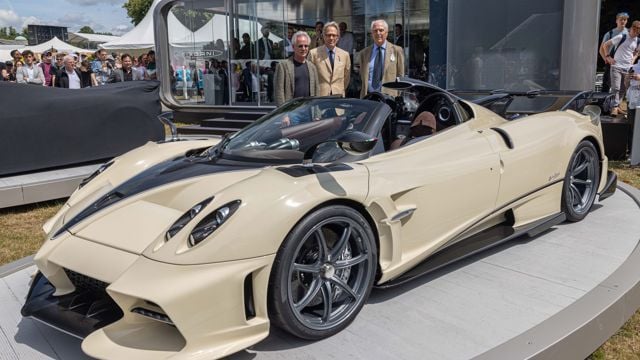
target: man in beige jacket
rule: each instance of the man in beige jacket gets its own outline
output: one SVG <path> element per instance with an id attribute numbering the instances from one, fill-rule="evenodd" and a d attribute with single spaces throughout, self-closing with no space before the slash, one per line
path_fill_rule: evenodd
<path id="1" fill-rule="evenodd" d="M 351 61 L 348 53 L 336 46 L 340 35 L 338 24 L 335 22 L 329 22 L 324 27 L 323 32 L 324 44 L 311 50 L 308 56 L 308 60 L 314 64 L 318 73 L 319 89 L 319 96 L 336 95 L 340 95 L 344 97 L 350 80 Z"/>
<path id="2" fill-rule="evenodd" d="M 285 61 L 278 63 L 274 77 L 275 101 L 278 106 L 291 99 L 299 97 L 317 96 L 318 92 L 318 80 L 316 68 L 312 62 L 306 60 L 309 50 L 310 38 L 306 32 L 300 31 L 292 35 L 292 43 L 294 50 L 294 55 Z"/>
<path id="3" fill-rule="evenodd" d="M 361 91 L 360 96 L 363 97 L 370 92 L 382 92 L 393 96 L 397 96 L 397 91 L 381 88 L 382 83 L 393 81 L 398 77 L 404 76 L 404 52 L 402 48 L 391 43 L 386 40 L 388 35 L 388 24 L 383 20 L 374 20 L 371 24 L 371 32 L 373 44 L 360 51 L 359 55 L 360 61 Z"/>

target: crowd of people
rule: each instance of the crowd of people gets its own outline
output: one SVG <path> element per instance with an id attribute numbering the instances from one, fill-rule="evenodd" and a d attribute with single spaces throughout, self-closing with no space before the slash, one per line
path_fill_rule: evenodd
<path id="1" fill-rule="evenodd" d="M 348 31 L 346 23 L 317 21 L 313 32 L 298 31 L 292 26 L 288 27 L 286 37 L 278 42 L 272 39 L 270 25 L 264 25 L 261 29 L 261 37 L 253 42 L 249 33 L 242 34 L 242 45 L 234 37 L 227 49 L 221 39 L 204 46 L 202 50 L 215 55 L 202 62 L 176 53 L 171 64 L 172 71 L 171 86 L 175 96 L 185 100 L 190 99 L 192 95 L 204 95 L 205 102 L 227 106 L 232 95 L 234 102 L 255 102 L 280 104 L 289 99 L 304 94 L 317 95 L 337 95 L 353 97 L 360 97 L 371 91 L 380 91 L 383 83 L 405 74 L 404 51 L 402 47 L 387 41 L 390 26 L 383 20 L 376 20 L 372 23 L 371 34 L 374 44 L 380 44 L 381 57 L 375 45 L 360 51 L 360 74 L 366 71 L 366 76 L 358 76 L 353 67 L 355 52 L 354 35 Z M 394 42 L 403 42 L 402 25 L 396 24 Z M 215 93 L 206 94 L 204 77 L 212 76 L 209 81 L 215 89 Z M 309 92 L 302 90 L 301 82 L 311 83 Z M 296 82 L 296 76 L 301 76 L 306 78 Z M 376 80 L 372 86 L 370 78 Z M 299 91 L 294 92 L 296 83 Z M 379 63 L 374 62 L 375 57 L 379 59 Z"/>
<path id="2" fill-rule="evenodd" d="M 622 116 L 627 115 L 631 126 L 628 132 L 628 149 L 631 149 L 632 145 L 636 107 L 640 106 L 640 65 L 637 61 L 640 54 L 640 20 L 633 21 L 630 28 L 625 27 L 629 19 L 629 13 L 621 12 L 616 15 L 616 27 L 609 31 L 604 35 L 600 46 L 599 53 L 606 65 L 604 74 L 602 91 L 613 93 L 611 116 Z M 626 96 L 627 112 L 620 106 Z"/>
<path id="3" fill-rule="evenodd" d="M 395 44 L 388 41 L 389 25 L 383 20 L 374 20 L 371 25 L 372 45 L 360 51 L 360 76 L 353 72 L 355 51 L 354 35 L 348 31 L 346 23 L 317 21 L 314 32 L 297 31 L 290 26 L 284 39 L 277 41 L 270 39 L 271 31 L 268 25 L 261 28 L 262 36 L 254 42 L 248 34 L 242 34 L 242 46 L 238 40 L 232 41 L 227 49 L 221 39 L 212 44 L 215 56 L 203 62 L 183 61 L 178 65 L 171 63 L 170 82 L 175 95 L 188 99 L 191 94 L 204 95 L 204 79 L 207 74 L 215 75 L 216 95 L 221 94 L 214 103 L 223 105 L 230 104 L 230 94 L 234 101 L 257 102 L 259 97 L 263 102 L 280 104 L 292 97 L 304 95 L 337 95 L 358 97 L 372 91 L 382 91 L 381 84 L 405 73 L 402 31 L 401 25 L 395 24 Z M 103 85 L 108 83 L 152 79 L 156 79 L 155 54 L 153 50 L 136 57 L 129 54 L 109 54 L 104 48 L 91 55 L 60 52 L 52 49 L 36 55 L 31 51 L 11 51 L 12 60 L 0 64 L 1 80 L 25 84 L 76 89 Z"/>
<path id="4" fill-rule="evenodd" d="M 352 61 L 350 53 L 346 50 L 339 47 L 340 37 L 340 25 L 335 22 L 329 22 L 320 29 L 316 28 L 317 37 L 311 38 L 306 32 L 300 31 L 292 35 L 293 56 L 278 64 L 275 73 L 274 84 L 276 104 L 280 105 L 290 99 L 303 96 L 321 96 L 334 95 L 345 96 L 350 82 Z M 389 26 L 386 21 L 379 19 L 371 22 L 370 31 L 373 43 L 359 52 L 360 73 L 360 97 L 364 97 L 369 92 L 383 92 L 395 95 L 394 91 L 382 88 L 383 83 L 404 75 L 404 53 L 403 48 L 388 41 Z"/>
<path id="5" fill-rule="evenodd" d="M 152 50 L 137 57 L 127 54 L 110 54 L 105 50 L 99 50 L 90 56 L 82 54 L 59 52 L 53 49 L 44 52 L 39 57 L 30 50 L 23 51 L 13 50 L 10 53 L 12 60 L 0 64 L 0 81 L 6 81 L 41 86 L 77 89 L 124 81 L 156 79 L 155 52 Z"/>

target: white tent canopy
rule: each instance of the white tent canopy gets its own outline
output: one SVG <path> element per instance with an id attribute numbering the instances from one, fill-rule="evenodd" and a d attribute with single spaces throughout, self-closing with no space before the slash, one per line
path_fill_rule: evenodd
<path id="1" fill-rule="evenodd" d="M 55 49 L 59 52 L 65 52 L 69 53 L 73 52 L 78 53 L 84 53 L 93 52 L 96 50 L 83 49 L 69 44 L 55 37 L 48 41 L 37 45 L 20 48 L 21 51 L 30 50 L 35 53 L 42 53 L 47 50 Z"/>
<path id="2" fill-rule="evenodd" d="M 0 46 L 0 61 L 12 60 L 10 53 L 12 49 L 17 49 L 21 52 L 26 50 L 30 50 L 35 53 L 42 53 L 47 50 L 51 50 L 52 48 L 59 52 L 74 53 L 88 53 L 93 52 L 96 50 L 78 48 L 65 42 L 55 37 L 46 42 L 34 46 L 14 45 L 4 45 Z"/>
<path id="3" fill-rule="evenodd" d="M 117 36 L 98 34 L 75 33 L 69 33 L 69 42 L 79 42 L 100 43 L 104 43 L 117 40 L 121 37 Z"/>
<path id="4" fill-rule="evenodd" d="M 226 45 L 228 43 L 228 33 L 227 22 L 228 16 L 223 14 L 215 14 L 206 24 L 197 30 L 189 37 L 186 40 L 195 44 L 199 44 L 213 42 L 218 39 L 222 39 Z M 252 34 L 257 25 L 257 31 L 261 37 L 262 24 L 245 19 L 240 18 L 238 21 L 238 34 L 247 33 Z M 274 42 L 282 41 L 283 40 L 272 32 L 268 38 Z M 185 41 L 174 41 L 176 43 L 187 42 Z"/>
<path id="5" fill-rule="evenodd" d="M 137 26 L 127 33 L 123 35 L 118 39 L 99 45 L 102 49 L 113 50 L 147 49 L 154 47 L 155 42 L 154 37 L 154 24 L 153 15 L 154 9 L 161 0 L 155 0 L 145 16 Z M 171 13 L 169 13 L 168 20 L 168 26 L 171 31 L 171 41 L 176 40 L 182 40 L 189 37 L 191 31 L 187 28 Z"/>

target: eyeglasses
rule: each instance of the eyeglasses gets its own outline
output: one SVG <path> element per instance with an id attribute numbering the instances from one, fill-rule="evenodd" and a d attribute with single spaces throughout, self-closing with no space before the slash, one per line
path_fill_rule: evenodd
<path id="1" fill-rule="evenodd" d="M 640 26 L 632 26 L 633 30 L 634 29 L 640 30 Z"/>
<path id="2" fill-rule="evenodd" d="M 301 44 L 296 46 L 299 48 L 307 48 L 310 46 L 308 45 L 303 45 Z"/>

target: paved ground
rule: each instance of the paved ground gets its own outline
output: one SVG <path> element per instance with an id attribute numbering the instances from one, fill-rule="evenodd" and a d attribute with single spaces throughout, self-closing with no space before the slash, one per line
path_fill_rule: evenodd
<path id="1" fill-rule="evenodd" d="M 334 337 L 313 343 L 300 341 L 274 329 L 266 340 L 231 357 L 235 359 L 414 359 L 420 358 L 463 359 L 478 356 L 536 327 L 553 322 L 554 316 L 594 290 L 605 288 L 612 293 L 617 289 L 604 281 L 627 259 L 637 246 L 640 236 L 640 209 L 633 199 L 619 190 L 614 196 L 595 208 L 585 221 L 575 224 L 563 224 L 534 239 L 518 240 L 397 288 L 389 290 L 375 290 L 361 314 L 349 328 Z M 33 266 L 1 278 L 0 286 L 0 359 L 85 359 L 80 349 L 80 341 L 28 319 L 21 319 L 19 311 L 26 294 L 29 275 L 35 270 Z"/>

